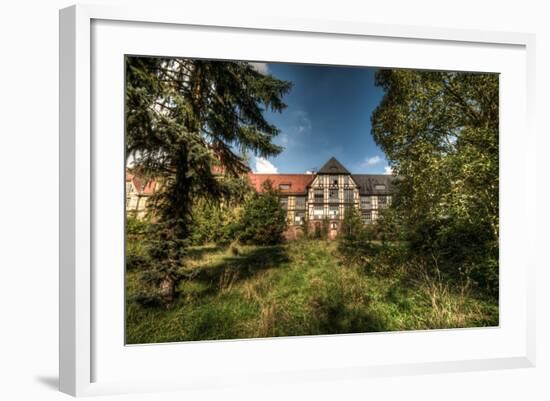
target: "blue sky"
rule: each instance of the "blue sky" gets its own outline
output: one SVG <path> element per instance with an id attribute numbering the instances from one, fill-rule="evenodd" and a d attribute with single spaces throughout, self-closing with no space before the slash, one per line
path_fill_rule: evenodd
<path id="1" fill-rule="evenodd" d="M 371 134 L 370 116 L 382 98 L 384 90 L 374 85 L 375 68 L 367 68 L 271 63 L 254 63 L 255 68 L 264 73 L 268 73 L 280 79 L 293 81 L 293 89 L 283 98 L 288 107 L 281 113 L 265 112 L 266 119 L 282 130 L 274 142 L 284 147 L 283 153 L 265 160 L 253 157 L 250 165 L 255 172 L 302 173 L 309 170 L 318 169 L 333 155 L 353 173 L 385 173 L 388 163 L 383 152 L 375 143 Z"/>

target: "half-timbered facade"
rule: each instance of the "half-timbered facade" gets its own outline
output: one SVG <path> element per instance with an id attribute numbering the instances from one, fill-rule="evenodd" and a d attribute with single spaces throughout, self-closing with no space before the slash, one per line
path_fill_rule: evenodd
<path id="1" fill-rule="evenodd" d="M 379 217 L 380 211 L 391 204 L 394 177 L 390 175 L 358 174 L 350 173 L 336 158 L 331 158 L 318 172 L 303 174 L 265 174 L 248 172 L 248 177 L 251 184 L 257 191 L 261 191 L 265 181 L 269 180 L 274 188 L 279 192 L 281 205 L 287 212 L 288 229 L 286 235 L 289 239 L 298 237 L 306 220 L 312 229 L 322 224 L 323 220 L 328 220 L 330 237 L 335 237 L 339 231 L 347 207 L 354 207 L 360 210 L 363 221 L 367 224 L 374 221 Z M 145 217 L 147 212 L 147 202 L 150 196 L 154 194 L 160 185 L 154 180 L 146 180 L 127 171 L 126 178 L 126 209 L 128 214 L 141 219 Z"/>
<path id="2" fill-rule="evenodd" d="M 336 158 L 331 158 L 319 171 L 313 174 L 267 174 L 249 173 L 249 177 L 253 186 L 260 191 L 264 182 L 268 179 L 274 188 L 279 191 L 282 207 L 287 210 L 287 220 L 289 224 L 288 238 L 296 237 L 305 220 L 309 222 L 310 228 L 320 224 L 323 220 L 328 219 L 330 229 L 329 234 L 332 238 L 338 233 L 347 207 L 354 207 L 360 210 L 363 221 L 368 224 L 379 217 L 380 210 L 391 205 L 393 188 L 392 183 L 395 178 L 390 175 L 352 174 Z"/>
<path id="3" fill-rule="evenodd" d="M 147 213 L 147 203 L 150 197 L 155 193 L 159 186 L 157 181 L 144 178 L 129 171 L 126 171 L 126 211 L 128 215 L 141 219 L 145 217 Z"/>

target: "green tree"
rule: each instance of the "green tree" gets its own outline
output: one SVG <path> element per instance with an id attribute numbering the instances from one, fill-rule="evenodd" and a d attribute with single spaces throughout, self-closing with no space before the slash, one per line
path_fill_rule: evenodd
<path id="1" fill-rule="evenodd" d="M 361 218 L 361 215 L 358 209 L 354 207 L 347 207 L 345 210 L 344 217 L 338 239 L 338 249 L 340 253 L 347 262 L 353 264 L 362 264 L 370 253 L 371 247 L 367 230 Z"/>
<path id="2" fill-rule="evenodd" d="M 238 177 L 248 171 L 243 155 L 249 152 L 265 157 L 279 153 L 282 149 L 271 141 L 280 131 L 263 117 L 264 109 L 281 111 L 286 107 L 281 98 L 291 89 L 291 83 L 258 73 L 248 62 L 230 62 L 175 58 L 159 58 L 126 56 L 126 155 L 140 174 L 153 176 L 162 182 L 162 188 L 150 202 L 155 219 L 150 234 L 151 268 L 144 277 L 146 282 L 151 283 L 169 303 L 173 299 L 178 270 L 186 253 L 192 226 L 192 206 L 197 198 L 223 199 L 230 198 L 233 192 L 215 172 L 213 166 L 224 172 L 226 176 Z"/>
<path id="3" fill-rule="evenodd" d="M 300 224 L 302 231 L 303 237 L 304 239 L 308 239 L 309 238 L 311 234 L 310 229 L 310 221 L 308 215 L 308 213 L 306 213 Z"/>
<path id="4" fill-rule="evenodd" d="M 384 98 L 372 116 L 373 135 L 377 143 L 385 152 L 395 172 L 400 178 L 397 183 L 398 191 L 393 207 L 415 252 L 424 254 L 445 265 L 448 272 L 455 275 L 469 268 L 478 283 L 493 292 L 498 290 L 497 274 L 498 264 L 498 191 L 499 185 L 498 168 L 498 131 L 499 121 L 498 76 L 494 74 L 400 70 L 379 70 L 376 75 L 376 83 L 385 90 Z"/>
<path id="5" fill-rule="evenodd" d="M 267 245 L 279 244 L 283 239 L 283 234 L 287 227 L 286 216 L 286 211 L 281 207 L 278 194 L 273 188 L 271 182 L 268 180 L 263 183 L 262 192 L 254 193 L 245 204 L 242 218 L 239 227 L 239 240 L 246 244 Z"/>
<path id="6" fill-rule="evenodd" d="M 221 201 L 214 199 L 206 199 L 200 198 L 195 200 L 192 213 L 193 221 L 191 232 L 191 240 L 193 245 L 202 245 L 208 243 L 215 243 L 221 245 L 225 245 L 235 240 L 237 235 L 238 225 L 243 208 L 242 205 L 245 200 L 253 191 L 246 176 L 236 178 L 232 177 L 221 177 L 232 194 L 230 198 Z"/>
<path id="7" fill-rule="evenodd" d="M 326 240 L 327 239 L 328 239 L 330 227 L 330 221 L 328 217 L 326 216 L 325 216 L 322 221 L 321 226 L 321 231 L 320 229 L 321 234 L 321 238 Z"/>

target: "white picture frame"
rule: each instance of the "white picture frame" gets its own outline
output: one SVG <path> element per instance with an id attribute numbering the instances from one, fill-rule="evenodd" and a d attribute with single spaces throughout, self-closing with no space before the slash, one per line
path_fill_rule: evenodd
<path id="1" fill-rule="evenodd" d="M 184 9 L 170 10 L 147 7 L 116 8 L 105 6 L 79 5 L 60 10 L 60 386 L 60 390 L 74 396 L 128 392 L 207 388 L 253 383 L 273 383 L 457 371 L 530 367 L 535 365 L 534 242 L 536 211 L 525 196 L 513 193 L 507 182 L 518 180 L 534 188 L 535 142 L 533 127 L 534 97 L 534 34 L 489 32 L 371 24 L 361 22 L 284 19 L 248 15 L 235 18 L 222 18 L 209 15 L 186 15 Z M 123 131 L 116 129 L 123 116 L 101 114 L 108 109 L 120 114 L 123 106 L 119 101 L 123 88 L 118 86 L 124 71 L 107 69 L 120 54 L 151 54 L 156 51 L 172 56 L 171 46 L 161 49 L 155 38 L 187 32 L 217 51 L 216 58 L 252 59 L 262 61 L 326 62 L 330 56 L 333 62 L 362 65 L 363 60 L 341 57 L 331 41 L 338 40 L 341 54 L 350 56 L 346 46 L 353 41 L 353 46 L 396 46 L 405 41 L 411 46 L 426 47 L 427 56 L 436 47 L 444 59 L 446 46 L 453 46 L 452 52 L 466 52 L 462 61 L 448 61 L 457 69 L 501 72 L 505 78 L 501 92 L 501 111 L 510 110 L 502 120 L 501 145 L 501 206 L 504 217 L 501 234 L 501 260 L 507 266 L 501 279 L 501 325 L 495 328 L 229 341 L 126 347 L 118 334 L 124 322 L 120 319 L 119 306 L 113 307 L 113 316 L 104 305 L 122 303 L 119 275 L 110 277 L 95 270 L 102 260 L 112 260 L 113 271 L 120 267 L 101 246 L 100 230 L 105 227 L 101 219 L 116 217 L 123 209 L 114 208 L 106 214 L 103 202 L 119 202 L 124 186 L 116 180 L 102 180 L 109 166 L 117 166 Z M 198 364 L 173 376 L 151 371 L 141 378 L 131 368 L 140 362 L 149 366 L 182 353 L 192 360 L 200 355 L 220 359 L 217 369 Z M 247 41 L 260 34 L 274 45 L 256 53 L 215 45 L 221 34 L 233 39 Z M 426 348 L 426 359 L 404 352 L 402 358 L 391 356 L 389 345 L 405 349 L 434 346 L 433 354 Z M 319 48 L 305 51 L 298 44 L 323 42 L 334 54 L 321 57 Z M 445 68 L 445 62 L 435 64 L 427 58 L 410 64 L 418 68 Z M 398 66 L 407 53 L 394 52 L 381 65 Z M 93 133 L 114 126 L 114 136 L 98 140 Z M 512 171 L 507 162 L 513 154 L 521 159 L 520 167 Z M 437 352 L 437 347 L 456 343 L 455 354 Z M 483 64 L 483 52 L 495 48 L 492 64 Z M 522 145 L 509 135 L 511 128 L 522 133 Z M 361 351 L 371 347 L 381 351 L 368 359 Z M 138 40 L 140 31 L 154 32 L 151 40 Z M 103 97 L 105 88 L 114 88 L 120 95 Z M 97 156 L 114 162 L 100 169 Z M 293 361 L 275 356 L 286 353 L 302 358 Z M 514 215 L 508 213 L 511 202 L 519 212 Z M 239 363 L 223 364 L 223 358 L 231 358 Z M 288 40 L 283 52 L 276 43 Z M 341 358 L 342 350 L 356 350 Z M 113 343 L 109 338 L 111 328 L 116 339 Z M 320 349 L 326 350 L 321 360 L 318 356 Z M 479 59 L 474 58 L 469 52 L 477 52 Z M 271 366 L 258 359 L 260 354 Z M 99 200 L 97 190 L 104 194 Z M 97 292 L 103 292 L 98 302 Z"/>

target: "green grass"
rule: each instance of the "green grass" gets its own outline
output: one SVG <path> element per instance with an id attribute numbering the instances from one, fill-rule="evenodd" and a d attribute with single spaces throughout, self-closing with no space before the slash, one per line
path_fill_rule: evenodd
<path id="1" fill-rule="evenodd" d="M 226 248 L 211 246 L 196 247 L 191 250 L 186 266 L 181 268 L 187 273 L 193 272 L 194 279 L 180 282 L 178 289 L 178 299 L 171 309 L 144 307 L 133 300 L 139 289 L 139 271 L 131 270 L 127 272 L 127 344 L 183 341 L 346 333 L 442 328 L 493 326 L 498 325 L 498 305 L 495 301 L 482 298 L 466 288 L 455 288 L 438 280 L 426 278 L 413 280 L 402 273 L 384 274 L 344 265 L 338 255 L 335 241 L 303 240 L 276 246 L 234 246 Z"/>

